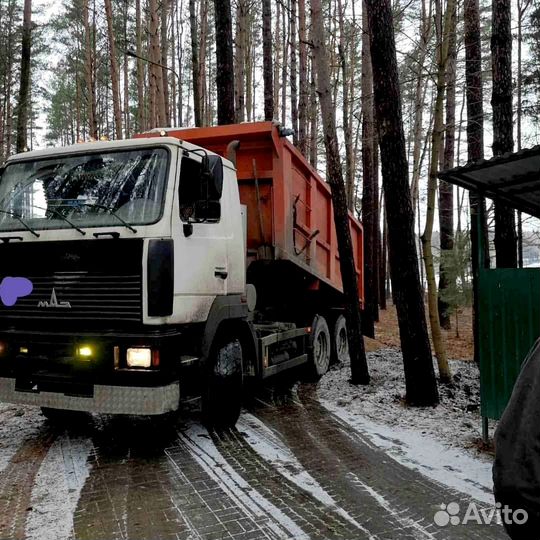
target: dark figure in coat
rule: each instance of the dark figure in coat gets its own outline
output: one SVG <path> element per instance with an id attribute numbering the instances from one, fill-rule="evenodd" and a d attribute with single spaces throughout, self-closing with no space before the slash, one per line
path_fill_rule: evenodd
<path id="1" fill-rule="evenodd" d="M 508 523 L 509 519 L 503 519 L 505 527 L 512 540 L 540 540 L 540 340 L 538 340 L 526 358 L 507 407 L 501 419 L 495 434 L 495 460 L 493 468 L 494 490 L 496 502 L 511 509 L 505 513 L 510 517 L 514 511 L 519 509 L 527 511 L 528 519 L 524 524 Z"/>

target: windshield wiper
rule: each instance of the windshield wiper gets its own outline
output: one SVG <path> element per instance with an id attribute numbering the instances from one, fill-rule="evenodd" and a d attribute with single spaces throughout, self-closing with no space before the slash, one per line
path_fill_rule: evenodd
<path id="1" fill-rule="evenodd" d="M 49 212 L 53 213 L 53 215 L 57 216 L 61 219 L 68 223 L 72 228 L 76 230 L 84 236 L 87 233 L 81 229 L 67 218 L 61 214 L 61 213 L 56 210 L 52 208 L 45 208 L 34 205 L 32 205 L 32 208 L 34 208 L 45 211 L 45 212 Z"/>
<path id="2" fill-rule="evenodd" d="M 126 221 L 115 213 L 113 209 L 104 205 L 99 204 L 95 203 L 81 203 L 74 206 L 84 206 L 89 207 L 93 207 L 105 210 L 111 215 L 118 219 L 124 226 L 134 233 L 137 233 L 137 230 Z"/>
<path id="3" fill-rule="evenodd" d="M 1 209 L 0 208 L 0 213 L 3 213 L 11 216 L 18 220 L 25 228 L 27 230 L 32 233 L 35 237 L 39 238 L 41 234 L 39 234 L 26 223 L 24 221 L 20 215 L 13 212 Z"/>

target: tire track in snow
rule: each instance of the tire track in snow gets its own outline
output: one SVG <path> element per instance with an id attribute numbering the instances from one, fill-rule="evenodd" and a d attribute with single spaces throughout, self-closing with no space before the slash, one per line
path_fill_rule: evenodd
<path id="1" fill-rule="evenodd" d="M 394 471 L 384 463 L 393 461 L 382 452 L 364 445 L 360 441 L 349 438 L 335 418 L 311 399 L 310 387 L 300 386 L 299 401 L 289 399 L 286 404 L 275 407 L 259 407 L 254 414 L 265 424 L 278 433 L 305 470 L 331 495 L 336 503 L 374 535 L 382 539 L 402 539 L 417 538 L 421 534 L 415 524 L 425 518 L 433 516 L 434 500 L 428 505 L 423 505 L 425 498 L 419 495 L 417 501 L 406 504 L 403 500 L 390 499 L 399 503 L 387 508 L 382 507 L 373 495 L 354 482 L 348 475 L 352 471 L 367 484 L 384 493 L 388 490 L 395 495 L 405 491 L 410 493 L 408 480 L 403 477 L 407 470 L 399 468 Z M 410 507 L 411 521 L 405 527 L 402 514 L 399 520 L 393 509 Z M 419 482 L 415 482 L 414 488 L 423 489 Z M 379 487 L 386 482 L 388 486 L 383 490 Z"/>
<path id="2" fill-rule="evenodd" d="M 261 539 L 276 540 L 294 539 L 299 540 L 309 540 L 309 536 L 291 519 L 258 492 L 232 468 L 217 448 L 204 428 L 198 425 L 193 425 L 187 430 L 180 433 L 180 440 L 193 458 L 198 464 L 222 490 L 242 511 L 252 522 L 259 531 Z"/>
<path id="3" fill-rule="evenodd" d="M 349 476 L 355 484 L 359 485 L 364 490 L 372 496 L 383 509 L 394 516 L 402 525 L 403 529 L 411 529 L 416 532 L 415 536 L 418 540 L 423 539 L 432 540 L 436 540 L 435 536 L 418 522 L 407 516 L 402 516 L 400 511 L 391 504 L 386 498 L 371 487 L 360 480 L 357 475 L 349 472 Z"/>
<path id="4" fill-rule="evenodd" d="M 36 436 L 25 440 L 8 463 L 0 473 L 0 538 L 24 539 L 27 518 L 31 503 L 31 495 L 36 475 L 49 449 L 56 438 L 56 434 L 51 431 L 45 425 Z"/>
<path id="5" fill-rule="evenodd" d="M 87 461 L 93 446 L 89 438 L 75 436 L 71 438 L 68 434 L 64 434 L 55 440 L 41 464 L 32 489 L 31 502 L 32 510 L 29 514 L 26 525 L 26 540 L 62 540 L 74 537 L 73 515 L 79 499 L 82 488 L 89 474 L 89 469 Z"/>
<path id="6" fill-rule="evenodd" d="M 341 513 L 337 512 L 309 492 L 298 488 L 297 484 L 291 481 L 252 448 L 241 433 L 236 430 L 221 434 L 213 433 L 212 438 L 218 449 L 229 465 L 264 497 L 277 507 L 284 514 L 290 517 L 312 539 L 345 538 L 361 539 L 366 538 L 373 540 L 377 538 L 361 525 L 354 524 Z"/>
<path id="7" fill-rule="evenodd" d="M 256 452 L 273 466 L 286 478 L 343 517 L 354 527 L 364 532 L 369 538 L 373 538 L 368 530 L 364 527 L 347 512 L 337 504 L 334 500 L 302 465 L 290 450 L 276 434 L 256 417 L 250 414 L 244 414 L 237 424 L 237 428 Z"/>

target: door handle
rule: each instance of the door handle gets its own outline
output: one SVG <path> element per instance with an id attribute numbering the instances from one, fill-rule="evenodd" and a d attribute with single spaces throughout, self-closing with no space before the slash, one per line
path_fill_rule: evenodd
<path id="1" fill-rule="evenodd" d="M 217 277 L 222 279 L 226 279 L 228 276 L 228 272 L 223 268 L 215 268 L 215 272 L 214 273 L 215 277 Z"/>

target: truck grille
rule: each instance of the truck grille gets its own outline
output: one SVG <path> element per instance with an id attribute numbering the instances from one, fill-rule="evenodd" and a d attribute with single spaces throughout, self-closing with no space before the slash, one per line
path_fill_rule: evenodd
<path id="1" fill-rule="evenodd" d="M 0 281 L 3 276 L 18 276 L 30 279 L 34 288 L 29 296 L 20 298 L 13 307 L 0 306 L 0 326 L 30 327 L 36 330 L 44 326 L 76 327 L 113 328 L 120 325 L 142 323 L 142 241 L 132 240 L 113 240 L 83 241 L 15 244 L 0 247 Z"/>
<path id="2" fill-rule="evenodd" d="M 0 307 L 0 317 L 5 316 L 11 319 L 31 318 L 35 319 L 76 320 L 140 321 L 142 312 L 141 289 L 141 276 L 136 274 L 116 276 L 79 271 L 80 272 L 57 272 L 50 276 L 27 276 L 34 283 L 34 290 L 29 297 L 19 299 L 15 307 L 10 308 Z"/>

